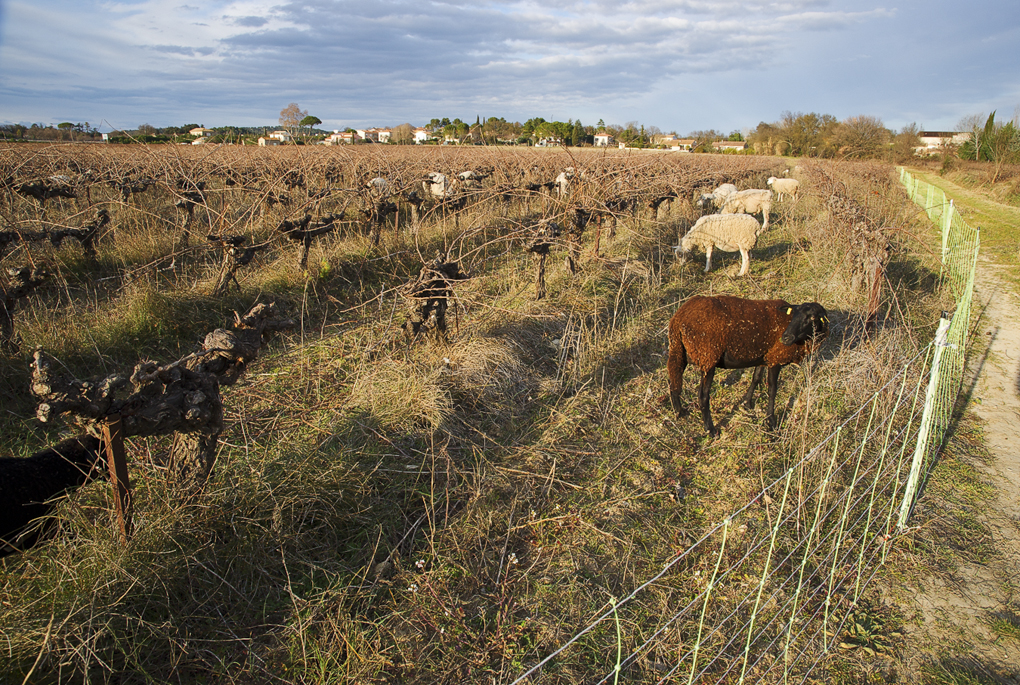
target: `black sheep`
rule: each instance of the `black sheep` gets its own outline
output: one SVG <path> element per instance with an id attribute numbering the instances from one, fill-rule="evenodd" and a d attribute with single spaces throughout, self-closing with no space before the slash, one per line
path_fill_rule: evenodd
<path id="1" fill-rule="evenodd" d="M 709 406 L 710 390 L 716 368 L 737 369 L 756 367 L 749 389 L 741 400 L 748 409 L 754 409 L 754 392 L 768 367 L 768 404 L 766 419 L 769 429 L 775 429 L 774 405 L 780 369 L 785 365 L 799 362 L 818 347 L 827 337 L 829 330 L 826 309 L 815 302 L 793 305 L 781 300 L 751 300 L 729 296 L 695 296 L 686 301 L 671 319 L 669 326 L 669 351 L 667 365 L 671 404 L 680 416 L 685 413 L 680 403 L 683 374 L 689 361 L 703 371 L 698 397 L 705 428 L 712 437 L 720 435 L 713 423 Z"/>
<path id="2" fill-rule="evenodd" d="M 106 476 L 106 462 L 102 452 L 100 440 L 94 436 L 84 435 L 68 439 L 26 458 L 0 457 L 0 557 L 29 548 L 38 541 L 41 531 L 38 519 L 46 516 L 54 506 L 52 500 L 97 478 Z"/>

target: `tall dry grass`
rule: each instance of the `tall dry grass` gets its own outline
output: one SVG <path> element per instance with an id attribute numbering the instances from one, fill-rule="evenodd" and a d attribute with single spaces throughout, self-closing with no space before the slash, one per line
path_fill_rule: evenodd
<path id="1" fill-rule="evenodd" d="M 699 189 L 727 181 L 753 188 L 783 168 L 781 159 L 545 152 L 518 150 L 186 150 L 154 148 L 2 147 L 0 177 L 43 178 L 52 175 L 152 178 L 162 181 L 126 203 L 104 182 L 90 185 L 92 205 L 110 207 L 115 220 L 92 265 L 70 246 L 18 245 L 3 263 L 45 262 L 55 276 L 50 285 L 19 307 L 17 321 L 25 352 L 4 362 L 0 440 L 7 453 L 26 454 L 56 438 L 58 430 L 34 425 L 24 357 L 37 344 L 57 353 L 77 376 L 131 366 L 139 357 L 174 359 L 257 298 L 274 298 L 302 322 L 298 330 L 273 345 L 237 386 L 224 391 L 228 422 L 213 479 L 199 499 L 184 503 L 164 476 L 165 440 L 134 441 L 130 446 L 138 532 L 126 549 L 119 546 L 109 523 L 108 488 L 97 482 L 58 506 L 59 534 L 46 545 L 0 562 L 0 672 L 5 678 L 102 682 L 506 682 L 579 629 L 744 501 L 864 402 L 931 336 L 940 306 L 930 240 L 881 165 L 827 165 L 826 170 L 883 223 L 894 246 L 878 325 L 864 330 L 867 294 L 851 290 L 843 231 L 828 214 L 822 189 L 813 186 L 797 204 L 781 204 L 752 256 L 750 276 L 736 279 L 733 255 L 721 255 L 713 272 L 675 262 L 670 248 L 697 217 L 690 201 Z M 783 371 L 778 407 L 781 429 L 766 435 L 761 417 L 732 410 L 750 374 L 720 373 L 711 399 L 725 436 L 709 442 L 696 418 L 677 419 L 664 403 L 665 324 L 684 297 L 709 293 L 823 302 L 833 322 L 830 339 L 812 363 Z M 363 182 L 382 174 L 400 189 L 412 189 L 425 172 L 491 168 L 492 175 L 458 213 L 426 212 L 416 232 L 406 205 L 376 249 L 357 218 Z M 550 258 L 547 300 L 533 301 L 533 264 L 521 247 L 527 228 L 543 217 L 565 222 L 575 202 L 604 208 L 614 199 L 632 200 L 636 209 L 616 210 L 617 237 L 604 224 L 599 257 L 591 255 L 594 227 L 586 228 L 581 273 L 570 276 L 559 244 Z M 398 288 L 438 251 L 450 251 L 472 275 L 457 285 L 449 313 L 451 340 L 409 346 L 399 328 L 407 311 Z M 208 297 L 219 260 L 202 242 L 205 231 L 237 233 L 270 247 L 237 275 L 241 287 L 220 300 Z M 314 245 L 307 275 L 295 270 L 294 248 L 275 236 L 282 218 L 344 210 L 354 219 Z M 599 626 L 543 682 L 585 682 L 616 658 L 613 626 Z M 678 582 L 655 587 L 626 618 L 633 634 L 650 631 L 691 589 Z M 207 206 L 195 211 L 196 236 L 183 248 L 174 203 L 180 178 L 206 183 Z M 571 202 L 519 189 L 570 164 L 581 178 Z M 6 230 L 40 226 L 39 209 L 4 187 Z M 86 213 L 82 197 L 47 207 L 48 222 L 73 225 Z M 668 188 L 681 196 L 654 218 L 644 203 Z M 632 683 L 658 679 L 653 658 L 626 674 Z M 291 206 L 267 205 L 268 193 L 291 194 Z M 303 176 L 305 187 L 285 187 L 290 174 Z M 693 403 L 694 371 L 684 398 Z"/>

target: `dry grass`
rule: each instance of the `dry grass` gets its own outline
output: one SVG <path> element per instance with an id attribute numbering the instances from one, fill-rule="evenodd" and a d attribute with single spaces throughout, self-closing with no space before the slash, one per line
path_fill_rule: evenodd
<path id="1" fill-rule="evenodd" d="M 760 186 L 783 162 L 762 158 L 532 154 L 522 151 L 206 151 L 132 150 L 90 151 L 78 166 L 209 182 L 209 208 L 196 213 L 196 223 L 246 234 L 252 244 L 271 240 L 278 220 L 304 212 L 301 188 L 290 207 L 255 211 L 260 193 L 223 184 L 224 168 L 272 180 L 298 169 L 310 187 L 335 189 L 314 211 L 353 210 L 363 180 L 382 173 L 406 188 L 426 170 L 494 167 L 490 188 L 569 165 L 590 170 L 578 197 L 594 205 L 620 193 L 642 199 L 670 186 L 684 195 L 655 219 L 620 211 L 616 239 L 603 235 L 599 260 L 592 257 L 592 227 L 586 230 L 581 272 L 572 278 L 562 265 L 563 245 L 549 257 L 548 299 L 534 302 L 532 258 L 521 250 L 521 229 L 541 217 L 564 219 L 568 206 L 541 195 L 505 203 L 483 189 L 458 216 L 427 215 L 419 232 L 386 230 L 377 249 L 353 222 L 314 245 L 307 276 L 296 271 L 293 247 L 277 241 L 238 276 L 241 289 L 216 302 L 207 296 L 218 262 L 202 245 L 180 248 L 167 186 L 154 187 L 126 205 L 100 185 L 92 198 L 113 208 L 116 234 L 101 242 L 99 265 L 86 264 L 72 248 L 18 247 L 4 264 L 36 259 L 58 267 L 55 283 L 23 306 L 16 321 L 27 351 L 39 343 L 69 361 L 75 373 L 128 367 L 141 355 L 170 360 L 257 298 L 274 298 L 302 321 L 300 329 L 269 348 L 240 384 L 224 392 L 228 415 L 215 477 L 200 499 L 185 506 L 165 481 L 165 441 L 137 441 L 131 448 L 139 527 L 132 544 L 121 550 L 108 523 L 107 488 L 90 485 L 60 507 L 61 535 L 45 546 L 0 562 L 0 676 L 19 679 L 35 665 L 35 678 L 100 682 L 508 682 L 636 586 L 762 487 L 860 405 L 930 338 L 941 302 L 933 293 L 931 246 L 883 167 L 831 167 L 887 226 L 895 246 L 878 327 L 863 331 L 864 294 L 851 291 L 840 234 L 817 195 L 780 208 L 754 252 L 748 278 L 729 275 L 738 258 L 723 253 L 708 276 L 695 264 L 677 265 L 669 248 L 696 217 L 689 201 L 698 183 Z M 708 442 L 696 417 L 677 419 L 664 404 L 665 325 L 681 300 L 699 292 L 822 301 L 833 319 L 833 334 L 811 369 L 783 371 L 776 435 L 765 435 L 760 417 L 732 410 L 750 374 L 718 374 L 712 401 L 725 437 Z M 406 309 L 396 290 L 439 250 L 452 249 L 473 277 L 457 287 L 449 341 L 408 345 L 399 329 Z M 5 451 L 24 455 L 55 438 L 56 430 L 33 430 L 21 356 L 5 366 L 1 439 Z M 609 669 L 616 657 L 615 628 L 603 623 L 543 677 L 548 682 L 583 682 Z M 655 586 L 622 617 L 629 635 L 649 634 L 694 588 L 678 574 Z M 66 171 L 73 154 L 0 149 L 0 162 L 21 177 Z M 32 226 L 38 210 L 7 190 L 7 225 Z M 633 683 L 660 679 L 660 656 L 649 655 L 625 676 Z M 686 570 L 708 573 L 714 558 L 693 556 Z M 77 210 L 67 202 L 48 214 L 71 223 Z M 689 626 L 677 626 L 667 644 L 690 639 Z"/>

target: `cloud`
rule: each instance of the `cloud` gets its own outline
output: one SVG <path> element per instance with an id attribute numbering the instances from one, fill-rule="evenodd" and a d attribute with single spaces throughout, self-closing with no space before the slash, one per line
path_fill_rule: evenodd
<path id="1" fill-rule="evenodd" d="M 262 27 L 269 23 L 268 19 L 264 17 L 252 16 L 245 16 L 241 17 L 237 17 L 232 20 L 235 25 L 247 27 Z"/>
<path id="2" fill-rule="evenodd" d="M 940 105 L 938 97 L 907 81 L 910 61 L 934 51 L 923 36 L 934 28 L 957 34 L 948 47 L 930 56 L 944 81 L 991 88 L 999 78 L 998 92 L 1015 92 L 1018 78 L 985 65 L 1012 51 L 1017 31 L 1000 25 L 994 32 L 964 25 L 943 26 L 950 0 L 938 0 L 922 14 L 909 16 L 867 0 L 512 0 L 381 1 L 327 0 L 211 0 L 195 6 L 174 0 L 52 2 L 41 4 L 10 0 L 0 45 L 0 119 L 38 119 L 48 110 L 94 112 L 167 123 L 182 119 L 241 124 L 274 121 L 281 106 L 293 100 L 334 126 L 485 113 L 510 118 L 582 116 L 622 121 L 640 119 L 667 129 L 698 116 L 726 117 L 724 121 L 699 121 L 690 128 L 734 128 L 777 116 L 784 109 L 820 110 L 831 105 L 838 115 L 859 113 L 862 95 L 913 112 L 923 102 Z M 961 76 L 965 67 L 989 76 L 988 80 Z M 1011 0 L 990 0 L 1006 8 Z"/>

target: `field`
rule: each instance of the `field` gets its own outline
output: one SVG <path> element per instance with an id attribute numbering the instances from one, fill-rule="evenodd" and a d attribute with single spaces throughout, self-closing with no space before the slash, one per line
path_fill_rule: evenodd
<path id="1" fill-rule="evenodd" d="M 938 291 L 938 238 L 903 194 L 887 164 L 811 162 L 744 156 L 472 148 L 253 149 L 95 146 L 0 146 L 4 268 L 28 267 L 46 279 L 15 304 L 0 375 L 2 454 L 25 456 L 96 424 L 80 414 L 39 422 L 30 388 L 32 353 L 41 347 L 69 377 L 96 380 L 150 358 L 163 365 L 195 352 L 203 337 L 261 302 L 271 302 L 296 325 L 267 339 L 235 385 L 222 388 L 223 418 L 212 475 L 199 489 L 182 487 L 168 434 L 127 439 L 136 532 L 124 546 L 111 522 L 111 487 L 102 480 L 83 487 L 55 509 L 56 530 L 45 544 L 0 560 L 0 676 L 42 682 L 511 682 L 741 507 L 861 407 L 931 340 L 944 300 Z M 681 301 L 698 293 L 823 303 L 831 320 L 830 338 L 808 364 L 783 370 L 777 404 L 778 430 L 767 432 L 761 413 L 735 409 L 751 374 L 718 372 L 711 404 L 723 437 L 710 441 L 696 413 L 678 418 L 665 398 L 666 324 Z M 799 200 L 779 202 L 742 278 L 738 255 L 717 252 L 707 275 L 700 254 L 681 264 L 671 248 L 700 215 L 692 200 L 724 182 L 755 189 L 788 170 L 803 183 Z M 613 621 L 601 623 L 541 674 L 545 683 L 596 682 L 694 592 L 717 560 L 701 553 Z M 439 263 L 456 262 L 466 278 L 451 281 L 446 338 L 422 318 L 414 280 L 439 255 Z M 687 682 L 668 670 L 692 627 L 678 624 L 618 675 L 623 682 Z M 442 199 L 430 197 L 421 184 L 430 171 L 453 177 L 469 169 L 483 176 Z M 96 227 L 93 255 L 73 233 L 55 246 L 53 232 L 90 226 Z M 74 197 L 32 198 L 24 184 L 72 189 Z M 535 298 L 540 243 L 548 246 L 544 298 Z M 687 370 L 684 399 L 693 408 L 698 372 Z M 560 195 L 553 179 L 571 166 L 570 192 Z M 298 241 L 285 220 L 321 231 Z M 722 663 L 713 682 L 737 680 Z M 751 526 L 770 526 L 767 504 Z M 373 178 L 387 179 L 385 194 L 367 186 Z"/>

